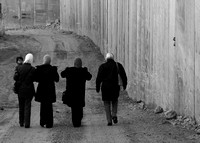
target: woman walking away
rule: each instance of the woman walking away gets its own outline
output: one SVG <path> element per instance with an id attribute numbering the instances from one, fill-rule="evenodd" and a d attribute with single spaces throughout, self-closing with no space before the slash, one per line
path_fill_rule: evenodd
<path id="1" fill-rule="evenodd" d="M 33 85 L 35 69 L 31 64 L 33 63 L 33 55 L 30 53 L 25 56 L 25 59 L 22 65 L 16 67 L 16 73 L 18 73 L 14 75 L 14 80 L 20 83 L 19 88 L 18 94 L 19 106 L 19 123 L 22 128 L 25 124 L 25 128 L 29 128 L 30 126 L 31 108 L 31 102 L 35 93 L 34 85 Z"/>
<path id="2" fill-rule="evenodd" d="M 110 126 L 112 126 L 112 120 L 115 124 L 118 122 L 117 115 L 118 100 L 120 89 L 118 78 L 118 74 L 119 74 L 123 82 L 123 88 L 126 89 L 127 83 L 127 77 L 125 71 L 123 67 L 120 63 L 114 61 L 114 57 L 113 54 L 109 53 L 107 53 L 106 58 L 106 62 L 101 65 L 100 65 L 97 76 L 96 81 L 96 91 L 99 92 L 101 87 L 102 95 L 102 99 L 104 103 L 105 110 L 108 123 L 107 125 Z"/>
<path id="3" fill-rule="evenodd" d="M 76 58 L 74 63 L 74 67 L 68 67 L 63 71 L 61 73 L 62 78 L 66 78 L 66 95 L 67 96 L 63 97 L 63 103 L 68 102 L 68 106 L 72 107 L 71 108 L 72 114 L 72 122 L 74 127 L 80 127 L 81 125 L 81 121 L 83 117 L 83 108 L 85 105 L 85 86 L 86 80 L 90 80 L 92 77 L 92 76 L 88 71 L 86 67 L 82 67 L 82 61 L 80 58 Z"/>
<path id="4" fill-rule="evenodd" d="M 20 56 L 16 58 L 16 62 L 18 66 L 23 64 L 23 57 Z"/>
<path id="5" fill-rule="evenodd" d="M 19 65 L 20 67 L 23 63 L 23 57 L 20 56 L 16 58 L 16 62 L 17 66 L 15 68 L 14 78 L 17 77 L 18 75 L 16 74 L 18 74 L 17 70 Z M 14 86 L 13 90 L 15 94 L 18 94 L 19 90 L 18 92 L 20 84 L 18 81 L 16 81 L 14 82 Z M 15 80 L 16 79 L 14 79 L 14 80 Z"/>
<path id="6" fill-rule="evenodd" d="M 43 59 L 43 63 L 42 65 L 36 66 L 36 70 L 35 79 L 37 83 L 38 81 L 38 86 L 36 92 L 35 101 L 39 102 L 41 103 L 40 108 L 40 124 L 42 127 L 46 126 L 46 128 L 52 128 L 53 126 L 53 110 L 52 103 L 56 102 L 56 97 L 55 82 L 58 82 L 59 80 L 59 75 L 57 71 L 57 67 L 50 64 L 51 62 L 51 58 L 49 55 L 45 55 Z"/>

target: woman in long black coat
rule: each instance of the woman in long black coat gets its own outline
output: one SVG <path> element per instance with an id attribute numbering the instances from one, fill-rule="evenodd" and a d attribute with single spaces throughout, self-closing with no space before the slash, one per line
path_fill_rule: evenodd
<path id="1" fill-rule="evenodd" d="M 67 105 L 71 107 L 72 113 L 72 122 L 75 128 L 76 127 L 80 127 L 81 125 L 81 121 L 83 117 L 83 108 L 85 105 L 85 86 L 86 80 L 90 80 L 92 77 L 92 76 L 88 71 L 86 67 L 82 67 L 82 60 L 79 58 L 77 58 L 74 63 L 74 67 L 67 67 L 65 70 L 61 72 L 61 76 L 62 78 L 66 78 L 66 97 L 63 97 L 63 103 L 68 102 L 67 100 L 70 100 L 70 103 Z"/>
<path id="2" fill-rule="evenodd" d="M 36 92 L 35 101 L 39 102 L 41 103 L 40 110 L 40 124 L 43 128 L 46 124 L 46 128 L 52 128 L 53 126 L 53 110 L 52 103 L 56 102 L 56 97 L 55 82 L 58 82 L 59 80 L 59 75 L 57 71 L 57 67 L 55 66 L 50 65 L 51 61 L 51 59 L 49 55 L 45 55 L 43 59 L 43 64 L 41 65 L 36 67 L 35 78 L 36 82 L 38 82 L 38 86 Z"/>
<path id="3" fill-rule="evenodd" d="M 19 88 L 18 94 L 19 108 L 19 123 L 22 128 L 25 124 L 25 128 L 29 128 L 30 126 L 31 108 L 31 102 L 35 94 L 34 83 L 33 85 L 34 80 L 35 68 L 31 65 L 33 62 L 33 56 L 30 52 L 29 54 L 27 54 L 24 61 L 22 65 L 17 66 L 15 70 L 14 80 L 19 83 L 20 83 Z"/>

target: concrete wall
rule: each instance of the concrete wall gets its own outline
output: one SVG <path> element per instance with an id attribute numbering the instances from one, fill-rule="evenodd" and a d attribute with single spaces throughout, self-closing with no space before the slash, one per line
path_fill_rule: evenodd
<path id="1" fill-rule="evenodd" d="M 128 90 L 129 94 L 133 99 L 142 100 L 152 106 L 159 105 L 166 109 L 171 109 L 175 110 L 180 114 L 195 117 L 200 123 L 200 47 L 199 49 L 200 43 L 200 2 L 197 0 L 141 0 L 61 0 L 61 28 L 67 30 L 74 31 L 80 34 L 89 36 L 100 48 L 103 54 L 109 51 L 114 53 L 117 60 L 121 62 L 125 67 L 128 77 Z M 173 41 L 174 36 L 176 41 Z"/>
<path id="2" fill-rule="evenodd" d="M 194 112 L 195 116 L 199 122 L 200 120 L 200 23 L 200 1 L 196 0 L 194 5 L 195 5 L 193 10 L 195 14 L 194 17 L 194 21 L 193 19 L 194 25 L 194 56 L 194 86 L 195 90 L 194 95 Z"/>

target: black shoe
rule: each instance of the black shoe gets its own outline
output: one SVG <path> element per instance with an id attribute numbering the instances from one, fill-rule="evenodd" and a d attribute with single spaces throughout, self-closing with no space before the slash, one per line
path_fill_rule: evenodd
<path id="1" fill-rule="evenodd" d="M 118 123 L 118 121 L 117 117 L 112 117 L 113 122 L 114 124 Z"/>
<path id="2" fill-rule="evenodd" d="M 81 125 L 81 120 L 74 120 L 76 121 L 72 121 L 74 127 L 80 127 Z"/>
<path id="3" fill-rule="evenodd" d="M 74 124 L 73 122 L 73 126 L 76 127 L 81 127 L 81 123 L 76 123 Z"/>
<path id="4" fill-rule="evenodd" d="M 72 125 L 76 128 L 81 127 L 81 125 Z"/>
<path id="5" fill-rule="evenodd" d="M 112 123 L 108 123 L 107 126 L 112 126 Z"/>
<path id="6" fill-rule="evenodd" d="M 24 124 L 20 124 L 20 127 L 24 127 Z"/>
<path id="7" fill-rule="evenodd" d="M 44 124 L 40 124 L 41 127 L 44 127 L 46 125 Z"/>
<path id="8" fill-rule="evenodd" d="M 25 128 L 30 128 L 30 125 L 25 125 Z"/>
<path id="9" fill-rule="evenodd" d="M 52 125 L 46 125 L 46 128 L 52 128 L 54 126 Z"/>

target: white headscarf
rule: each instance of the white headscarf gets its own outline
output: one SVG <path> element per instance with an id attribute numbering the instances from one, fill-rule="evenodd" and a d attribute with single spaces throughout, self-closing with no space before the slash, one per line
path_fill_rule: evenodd
<path id="1" fill-rule="evenodd" d="M 111 53 L 107 53 L 105 59 L 105 60 L 112 59 L 114 60 L 114 55 Z"/>
<path id="2" fill-rule="evenodd" d="M 25 57 L 25 59 L 23 63 L 27 63 L 32 64 L 33 62 L 33 55 L 30 53 L 28 53 Z"/>

